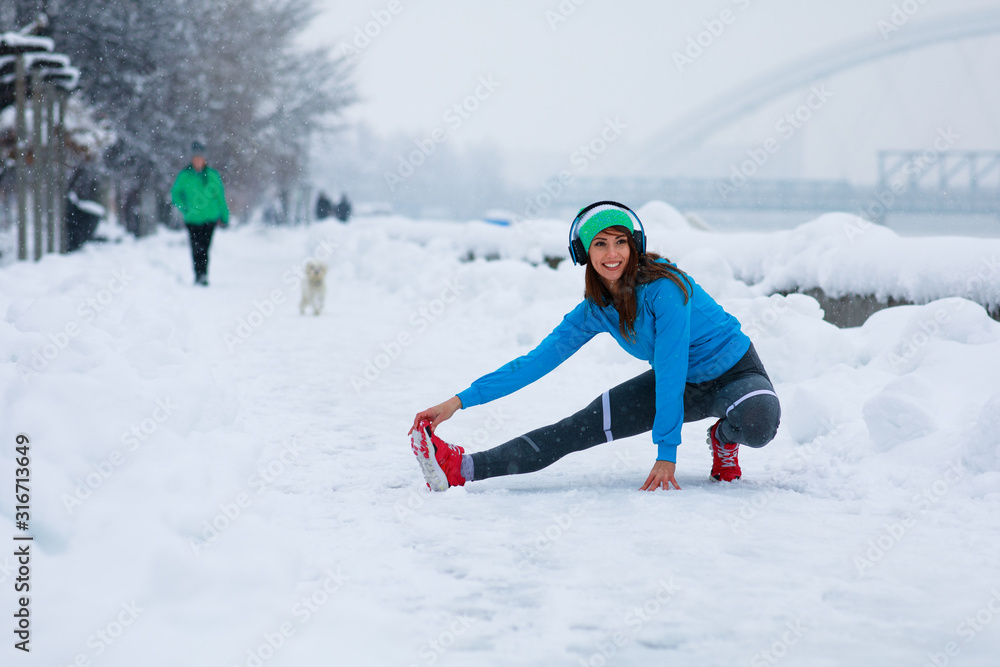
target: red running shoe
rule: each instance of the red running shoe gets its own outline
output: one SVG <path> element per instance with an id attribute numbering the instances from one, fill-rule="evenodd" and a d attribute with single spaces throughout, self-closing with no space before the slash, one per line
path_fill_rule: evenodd
<path id="1" fill-rule="evenodd" d="M 466 481 L 461 474 L 461 465 L 464 449 L 460 446 L 448 444 L 433 434 L 430 428 L 430 422 L 425 420 L 419 424 L 419 428 L 411 433 L 411 448 L 417 459 L 427 483 L 428 488 L 434 491 L 444 491 L 453 486 L 464 486 Z"/>
<path id="2" fill-rule="evenodd" d="M 710 445 L 713 455 L 713 465 L 711 473 L 711 478 L 716 481 L 724 481 L 731 482 L 740 479 L 741 471 L 738 461 L 738 443 L 722 443 L 716 436 L 717 430 L 722 421 L 721 419 L 708 429 L 708 437 L 707 441 Z"/>

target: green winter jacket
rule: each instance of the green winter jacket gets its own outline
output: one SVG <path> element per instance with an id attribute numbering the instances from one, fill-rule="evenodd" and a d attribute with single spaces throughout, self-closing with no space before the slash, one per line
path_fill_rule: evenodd
<path id="1" fill-rule="evenodd" d="M 223 183 L 219 172 L 207 166 L 199 173 L 190 165 L 179 173 L 171 190 L 172 201 L 181 212 L 186 224 L 203 224 L 222 220 L 223 225 L 228 223 L 229 211 L 226 203 Z"/>

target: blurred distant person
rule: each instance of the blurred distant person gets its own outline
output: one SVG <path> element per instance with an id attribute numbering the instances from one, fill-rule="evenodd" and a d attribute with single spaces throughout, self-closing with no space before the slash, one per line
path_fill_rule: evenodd
<path id="1" fill-rule="evenodd" d="M 352 212 L 352 207 L 346 195 L 342 193 L 341 197 L 334 210 L 334 215 L 340 222 L 345 223 L 349 220 Z"/>
<path id="2" fill-rule="evenodd" d="M 325 192 L 321 191 L 320 192 L 316 203 L 315 216 L 317 220 L 323 220 L 329 217 L 333 214 L 334 208 L 333 202 L 326 196 Z"/>
<path id="3" fill-rule="evenodd" d="M 172 201 L 180 210 L 189 233 L 195 277 L 195 285 L 209 286 L 207 278 L 209 251 L 215 226 L 228 227 L 229 211 L 225 197 L 224 186 L 219 172 L 208 166 L 206 160 L 206 147 L 200 142 L 194 141 L 191 150 L 191 163 L 179 173 L 171 190 Z"/>

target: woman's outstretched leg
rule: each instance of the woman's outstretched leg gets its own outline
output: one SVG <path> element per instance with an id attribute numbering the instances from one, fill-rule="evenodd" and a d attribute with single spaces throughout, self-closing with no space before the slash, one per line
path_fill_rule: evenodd
<path id="1" fill-rule="evenodd" d="M 571 452 L 581 451 L 617 438 L 628 437 L 651 430 L 655 413 L 655 385 L 653 371 L 648 371 L 606 392 L 577 413 L 554 424 L 537 429 L 486 451 L 463 457 L 462 475 L 469 481 L 498 476 L 533 472 L 546 467 Z"/>

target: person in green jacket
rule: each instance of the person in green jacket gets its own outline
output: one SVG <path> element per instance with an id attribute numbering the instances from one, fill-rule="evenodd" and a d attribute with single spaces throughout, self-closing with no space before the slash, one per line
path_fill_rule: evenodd
<path id="1" fill-rule="evenodd" d="M 179 173 L 171 190 L 171 199 L 181 212 L 189 233 L 195 276 L 195 284 L 207 286 L 208 255 L 213 233 L 216 226 L 228 227 L 229 212 L 225 197 L 224 186 L 219 172 L 207 165 L 205 154 L 205 146 L 196 140 L 192 145 L 191 163 Z"/>

